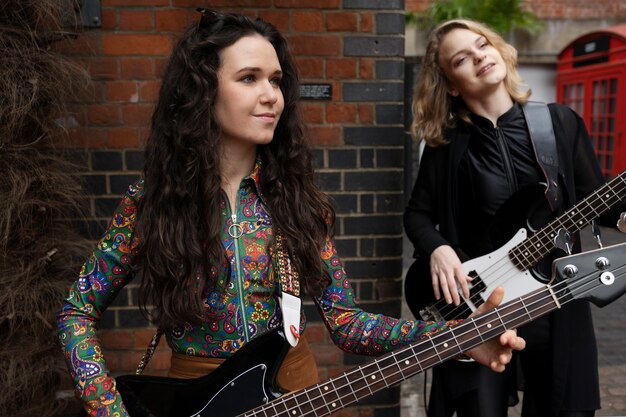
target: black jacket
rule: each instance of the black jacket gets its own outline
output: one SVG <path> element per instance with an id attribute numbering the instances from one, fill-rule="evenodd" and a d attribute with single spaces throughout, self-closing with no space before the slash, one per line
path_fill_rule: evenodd
<path id="1" fill-rule="evenodd" d="M 415 249 L 415 256 L 428 256 L 439 246 L 446 244 L 458 250 L 464 245 L 459 238 L 459 214 L 463 207 L 463 201 L 459 201 L 457 188 L 459 166 L 470 139 L 470 130 L 464 122 L 459 122 L 457 127 L 446 132 L 448 144 L 434 148 L 426 146 L 420 162 L 418 176 L 404 215 L 405 230 Z M 583 410 L 597 409 L 600 405 L 599 394 L 596 345 L 589 305 L 585 302 L 573 302 L 552 314 L 553 345 L 551 354 L 553 361 L 553 389 L 552 408 L 556 410 L 562 409 Z M 587 131 L 581 118 L 565 105 L 549 104 L 556 139 L 561 186 L 565 191 L 563 195 L 563 207 L 569 207 L 602 185 L 605 181 L 594 153 Z M 622 206 L 604 214 L 599 220 L 600 224 L 614 226 L 619 213 L 626 205 Z M 424 284 L 430 286 L 430 278 Z"/>

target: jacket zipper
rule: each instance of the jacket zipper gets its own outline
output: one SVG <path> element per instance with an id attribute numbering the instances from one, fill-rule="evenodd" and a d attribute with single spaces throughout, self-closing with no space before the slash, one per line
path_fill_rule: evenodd
<path id="1" fill-rule="evenodd" d="M 247 322 L 244 298 L 244 289 L 243 280 L 241 276 L 238 242 L 237 238 L 233 237 L 234 253 L 234 263 L 232 266 L 235 272 L 239 296 L 239 301 L 241 312 L 243 330 L 244 338 L 247 343 L 250 339 Z M 231 216 L 232 224 L 237 224 L 237 211 L 239 198 L 237 197 L 234 208 L 230 208 L 230 202 L 228 202 L 229 207 L 231 210 Z"/>

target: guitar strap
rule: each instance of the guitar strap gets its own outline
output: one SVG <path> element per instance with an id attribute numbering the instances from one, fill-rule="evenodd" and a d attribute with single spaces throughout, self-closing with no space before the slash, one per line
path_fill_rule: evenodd
<path id="1" fill-rule="evenodd" d="M 292 266 L 290 259 L 287 252 L 284 247 L 286 241 L 280 230 L 276 227 L 276 251 L 278 270 L 280 277 L 280 302 L 283 318 L 284 333 L 289 343 L 292 347 L 296 346 L 300 337 L 299 331 L 301 307 L 299 274 Z"/>
<path id="2" fill-rule="evenodd" d="M 284 248 L 285 244 L 285 239 L 280 230 L 276 227 L 276 252 L 279 276 L 280 276 L 280 302 L 283 318 L 284 333 L 289 344 L 293 347 L 297 345 L 300 338 L 299 330 L 301 307 L 299 275 L 292 266 L 288 255 Z M 141 374 L 151 359 L 158 345 L 163 332 L 162 328 L 158 328 L 149 343 L 146 351 L 142 357 L 135 372 L 138 376 Z"/>
<path id="3" fill-rule="evenodd" d="M 529 101 L 522 108 L 527 124 L 531 143 L 535 154 L 536 160 L 542 171 L 547 184 L 545 192 L 545 196 L 552 211 L 555 212 L 560 208 L 561 200 L 561 193 L 559 189 L 558 174 L 558 158 L 556 146 L 556 141 L 550 113 L 547 105 L 543 102 Z"/>

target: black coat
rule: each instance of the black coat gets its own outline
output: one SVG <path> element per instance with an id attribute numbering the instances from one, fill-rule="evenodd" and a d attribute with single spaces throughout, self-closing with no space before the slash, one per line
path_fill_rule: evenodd
<path id="1" fill-rule="evenodd" d="M 415 256 L 428 256 L 439 246 L 446 244 L 458 250 L 462 244 L 459 240 L 458 215 L 464 204 L 458 199 L 457 176 L 459 165 L 470 139 L 469 129 L 464 122 L 459 122 L 458 127 L 446 132 L 447 145 L 436 147 L 426 147 L 420 162 L 418 176 L 404 215 L 405 230 L 415 249 Z M 589 303 L 576 301 L 551 314 L 551 321 L 553 341 L 551 350 L 552 364 L 552 409 L 591 410 L 600 407 L 597 362 L 597 351 Z M 568 207 L 600 187 L 605 181 L 594 153 L 588 133 L 581 118 L 568 107 L 556 104 L 549 104 L 556 139 L 561 186 L 566 190 L 563 196 L 563 207 Z M 620 211 L 625 209 L 623 205 L 604 214 L 599 220 L 600 224 L 614 226 Z M 574 250 L 581 250 L 578 243 Z M 431 285 L 429 278 L 424 285 Z"/>

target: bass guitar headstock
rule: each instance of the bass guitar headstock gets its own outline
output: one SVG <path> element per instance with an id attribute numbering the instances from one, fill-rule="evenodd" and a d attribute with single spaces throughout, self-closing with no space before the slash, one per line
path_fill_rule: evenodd
<path id="1" fill-rule="evenodd" d="M 553 263 L 553 280 L 551 284 L 554 290 L 561 292 L 568 292 L 572 298 L 588 300 L 598 306 L 603 307 L 618 298 L 626 292 L 626 243 L 620 244 L 581 253 L 557 259 Z"/>

